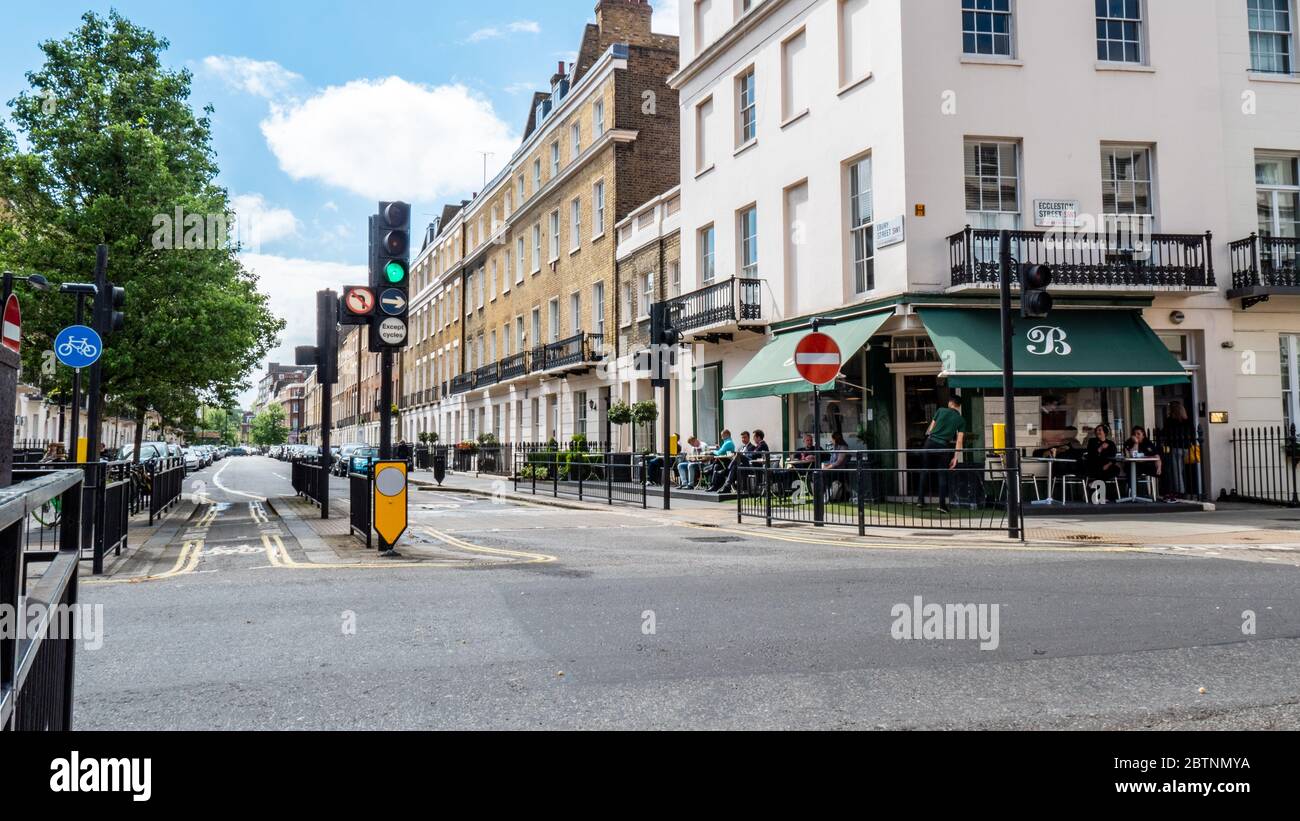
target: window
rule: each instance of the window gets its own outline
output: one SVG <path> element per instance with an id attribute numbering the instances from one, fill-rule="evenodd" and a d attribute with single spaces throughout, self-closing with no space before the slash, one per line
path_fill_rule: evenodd
<path id="1" fill-rule="evenodd" d="M 516 335 L 517 345 L 519 353 L 524 353 L 526 349 L 526 335 L 524 319 L 522 316 L 517 316 L 515 321 L 516 327 Z"/>
<path id="2" fill-rule="evenodd" d="M 968 223 L 978 229 L 1001 229 L 1016 230 L 1020 229 L 1019 170 L 1018 144 L 1014 142 L 980 141 L 967 140 L 964 146 L 965 197 Z"/>
<path id="3" fill-rule="evenodd" d="M 593 332 L 603 337 L 605 328 L 605 311 L 604 282 L 595 282 L 593 286 L 592 305 L 592 324 Z"/>
<path id="4" fill-rule="evenodd" d="M 575 251 L 579 250 L 581 243 L 581 202 L 580 198 L 576 198 L 571 201 L 570 216 L 571 251 Z"/>
<path id="5" fill-rule="evenodd" d="M 525 178 L 523 174 L 520 174 L 517 180 L 518 199 L 521 206 L 522 206 L 526 199 L 526 189 Z"/>
<path id="6" fill-rule="evenodd" d="M 516 284 L 522 284 L 525 277 L 526 254 L 524 238 L 521 237 L 516 240 Z"/>
<path id="7" fill-rule="evenodd" d="M 491 264 L 489 279 L 489 292 L 488 296 L 490 301 L 495 301 L 497 297 L 498 262 L 494 259 Z"/>
<path id="8" fill-rule="evenodd" d="M 872 178 L 872 161 L 868 155 L 850 166 L 850 229 L 853 251 L 854 277 L 856 292 L 860 294 L 874 289 L 874 228 Z"/>
<path id="9" fill-rule="evenodd" d="M 502 352 L 502 358 L 508 358 L 511 354 L 511 346 L 512 344 L 510 330 L 510 323 L 508 322 L 503 325 L 501 334 Z"/>
<path id="10" fill-rule="evenodd" d="M 603 100 L 598 100 L 593 103 L 593 135 L 597 137 L 603 134 L 605 130 L 605 106 Z"/>
<path id="11" fill-rule="evenodd" d="M 534 162 L 533 172 L 534 180 L 534 192 L 540 190 L 542 183 L 542 168 L 540 159 L 536 159 Z"/>
<path id="12" fill-rule="evenodd" d="M 808 107 L 807 87 L 809 83 L 807 33 L 803 29 L 782 44 L 782 122 L 787 121 L 807 111 Z"/>
<path id="13" fill-rule="evenodd" d="M 548 304 L 548 326 L 547 330 L 549 343 L 559 342 L 560 326 L 560 307 L 558 298 L 552 298 Z"/>
<path id="14" fill-rule="evenodd" d="M 503 296 L 507 295 L 510 291 L 511 274 L 512 270 L 511 253 L 507 248 L 503 253 L 500 270 L 501 292 Z"/>
<path id="15" fill-rule="evenodd" d="M 1010 7 L 1011 0 L 962 0 L 963 53 L 970 55 L 1008 57 L 1012 56 L 1012 15 Z"/>
<path id="16" fill-rule="evenodd" d="M 1280 340 L 1282 393 L 1283 403 L 1283 420 L 1288 427 L 1300 424 L 1300 335 L 1282 334 Z"/>
<path id="17" fill-rule="evenodd" d="M 694 413 L 696 434 L 707 443 L 719 442 L 722 426 L 722 384 L 721 363 L 695 369 Z"/>
<path id="18" fill-rule="evenodd" d="M 560 147 L 559 140 L 555 140 L 551 145 L 550 149 L 551 165 L 551 177 L 553 178 L 559 175 L 560 169 Z"/>
<path id="19" fill-rule="evenodd" d="M 701 173 L 711 167 L 714 161 L 711 151 L 711 139 L 713 131 L 713 122 L 714 106 L 713 99 L 709 98 L 701 103 L 696 107 L 696 172 Z"/>
<path id="20" fill-rule="evenodd" d="M 489 337 L 487 363 L 492 363 L 497 361 L 497 332 L 492 330 Z"/>
<path id="21" fill-rule="evenodd" d="M 1293 47 L 1294 23 L 1290 0 L 1248 0 L 1248 23 L 1252 71 L 1270 73 L 1292 73 L 1294 60 Z"/>
<path id="22" fill-rule="evenodd" d="M 541 346 L 543 343 L 541 328 L 540 309 L 536 307 L 532 309 L 531 318 L 531 332 L 534 346 Z"/>
<path id="23" fill-rule="evenodd" d="M 504 211 L 507 218 L 513 211 L 513 198 L 512 194 L 507 185 L 507 189 L 505 192 Z"/>
<path id="24" fill-rule="evenodd" d="M 1098 60 L 1108 62 L 1143 63 L 1141 39 L 1142 15 L 1142 0 L 1096 0 L 1096 31 Z"/>
<path id="25" fill-rule="evenodd" d="M 466 317 L 471 316 L 473 311 L 473 289 L 474 273 L 471 272 L 466 275 L 465 290 L 466 297 L 464 301 L 465 307 L 465 313 Z"/>
<path id="26" fill-rule="evenodd" d="M 674 298 L 680 296 L 681 292 L 681 267 L 680 262 L 669 262 L 669 297 Z"/>
<path id="27" fill-rule="evenodd" d="M 654 274 L 651 272 L 641 276 L 641 298 L 639 314 L 639 318 L 647 318 L 650 313 L 650 307 L 655 302 L 654 283 Z"/>
<path id="28" fill-rule="evenodd" d="M 574 123 L 571 127 L 571 159 L 575 159 L 581 154 L 581 127 L 580 123 Z"/>
<path id="29" fill-rule="evenodd" d="M 757 221 L 757 207 L 750 207 L 740 212 L 738 218 L 738 230 L 741 267 L 741 276 L 745 278 L 757 278 L 758 274 Z"/>
<path id="30" fill-rule="evenodd" d="M 580 292 L 573 292 L 570 297 L 570 312 L 571 334 L 575 336 L 582 332 L 581 311 L 581 296 Z"/>
<path id="31" fill-rule="evenodd" d="M 549 239 L 550 261 L 554 262 L 558 260 L 560 252 L 560 240 L 561 236 L 560 213 L 558 209 L 549 214 Z"/>
<path id="32" fill-rule="evenodd" d="M 593 189 L 593 238 L 598 238 L 604 235 L 605 231 L 605 184 L 603 180 L 596 183 Z"/>
<path id="33" fill-rule="evenodd" d="M 697 54 L 701 52 L 715 39 L 716 33 L 713 28 L 713 0 L 696 0 L 694 11 L 694 23 L 695 49 Z"/>
<path id="34" fill-rule="evenodd" d="M 737 79 L 736 93 L 737 105 L 737 147 L 743 146 L 756 138 L 756 85 L 754 68 L 750 68 Z"/>
<path id="35" fill-rule="evenodd" d="M 573 394 L 574 412 L 574 437 L 580 436 L 586 437 L 588 428 L 588 403 L 586 391 L 577 391 Z"/>
<path id="36" fill-rule="evenodd" d="M 536 223 L 532 228 L 532 239 L 533 243 L 532 256 L 532 269 L 534 274 L 540 272 L 542 256 L 542 246 L 541 227 L 540 223 Z"/>
<path id="37" fill-rule="evenodd" d="M 1113 146 L 1102 146 L 1102 175 L 1103 210 L 1106 215 L 1132 215 L 1149 216 L 1153 214 L 1151 149 L 1147 147 Z"/>
<path id="38" fill-rule="evenodd" d="M 476 276 L 477 294 L 477 306 L 480 310 L 484 308 L 485 301 L 486 281 L 486 267 L 481 265 Z"/>
<path id="39" fill-rule="evenodd" d="M 870 72 L 867 62 L 868 58 L 867 22 L 868 0 L 839 0 L 839 56 L 840 74 L 839 78 L 841 86 L 848 86 L 866 77 Z"/>
<path id="40" fill-rule="evenodd" d="M 1260 237 L 1300 238 L 1300 155 L 1278 155 L 1256 154 L 1257 204 Z"/>
<path id="41" fill-rule="evenodd" d="M 624 282 L 622 290 L 622 298 L 620 308 L 620 323 L 624 326 L 631 324 L 633 317 L 633 311 L 635 300 L 635 290 L 632 282 Z"/>
<path id="42" fill-rule="evenodd" d="M 704 284 L 712 283 L 716 275 L 715 258 L 715 229 L 712 224 L 699 230 L 698 234 L 700 281 Z"/>

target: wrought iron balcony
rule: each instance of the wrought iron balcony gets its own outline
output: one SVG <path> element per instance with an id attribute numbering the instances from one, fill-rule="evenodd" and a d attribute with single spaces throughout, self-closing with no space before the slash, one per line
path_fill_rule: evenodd
<path id="1" fill-rule="evenodd" d="M 465 393 L 469 391 L 473 388 L 473 374 L 469 373 L 462 373 L 453 377 L 450 384 L 450 395 L 456 395 Z"/>
<path id="2" fill-rule="evenodd" d="M 499 363 L 495 362 L 488 365 L 482 366 L 474 371 L 474 384 L 475 388 L 481 388 L 496 384 L 500 381 L 499 368 Z"/>
<path id="3" fill-rule="evenodd" d="M 581 369 L 599 361 L 604 357 L 603 344 L 603 335 L 581 332 L 568 338 L 533 349 L 530 372 L 552 371 L 562 369 Z"/>
<path id="4" fill-rule="evenodd" d="M 1045 264 L 1053 266 L 1056 286 L 1074 286 L 1087 289 L 1211 291 L 1215 288 L 1211 234 L 1144 234 L 1127 230 L 1098 233 L 1073 233 L 1068 229 L 1011 231 L 1011 253 L 1016 262 Z M 952 287 L 996 288 L 1000 281 L 1000 231 L 967 228 L 949 238 Z"/>
<path id="5" fill-rule="evenodd" d="M 762 292 L 764 282 L 760 279 L 734 277 L 709 285 L 690 293 L 668 300 L 674 326 L 685 333 L 706 336 L 709 331 L 724 333 L 743 326 L 758 327 L 764 324 Z"/>
<path id="6" fill-rule="evenodd" d="M 523 376 L 528 372 L 527 363 L 528 356 L 526 352 L 522 352 L 502 359 L 499 363 L 500 381 L 505 381 Z"/>
<path id="7" fill-rule="evenodd" d="M 1253 233 L 1249 238 L 1230 243 L 1229 251 L 1232 268 L 1233 284 L 1228 296 L 1232 299 L 1243 298 L 1243 307 L 1248 308 L 1275 295 L 1300 295 L 1300 239 L 1280 237 L 1261 237 Z"/>

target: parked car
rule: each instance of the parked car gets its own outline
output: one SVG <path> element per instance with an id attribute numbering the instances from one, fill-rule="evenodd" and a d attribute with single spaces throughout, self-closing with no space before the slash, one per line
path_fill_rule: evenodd
<path id="1" fill-rule="evenodd" d="M 199 448 L 183 448 L 183 456 L 187 473 L 198 471 L 203 468 L 203 459 Z"/>
<path id="2" fill-rule="evenodd" d="M 351 460 L 352 456 L 359 450 L 367 446 L 361 443 L 350 443 L 343 445 L 336 449 L 336 456 L 331 471 L 334 475 L 341 477 L 346 477 L 350 468 Z"/>
<path id="3" fill-rule="evenodd" d="M 149 464 L 170 456 L 168 444 L 164 442 L 143 442 L 140 447 L 140 464 Z M 117 458 L 122 461 L 135 461 L 136 451 L 134 445 L 127 445 L 122 447 Z"/>
<path id="4" fill-rule="evenodd" d="M 349 470 L 354 473 L 367 474 L 369 473 L 373 464 L 379 460 L 379 449 L 374 447 L 364 446 L 355 451 L 349 461 Z"/>

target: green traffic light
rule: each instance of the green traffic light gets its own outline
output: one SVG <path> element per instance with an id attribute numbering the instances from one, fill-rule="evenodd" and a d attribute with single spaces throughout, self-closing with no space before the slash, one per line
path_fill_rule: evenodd
<path id="1" fill-rule="evenodd" d="M 387 264 L 385 268 L 385 273 L 388 280 L 391 284 L 400 284 L 406 279 L 406 269 L 400 262 L 392 261 Z"/>

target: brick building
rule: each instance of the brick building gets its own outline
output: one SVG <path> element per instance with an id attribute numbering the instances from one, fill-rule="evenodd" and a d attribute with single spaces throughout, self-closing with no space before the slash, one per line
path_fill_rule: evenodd
<path id="1" fill-rule="evenodd" d="M 651 5 L 644 0 L 601 0 L 596 7 L 596 23 L 585 26 L 576 63 L 559 65 L 548 90 L 536 94 L 520 148 L 482 193 L 446 211 L 432 227 L 413 266 L 412 344 L 403 357 L 402 437 L 414 441 L 421 432 L 437 432 L 444 443 L 473 438 L 488 432 L 505 441 L 529 441 L 585 435 L 592 440 L 605 440 L 603 417 L 610 401 L 648 398 L 650 389 L 630 369 L 633 317 L 624 330 L 624 284 L 619 273 L 616 225 L 679 183 L 678 98 L 665 82 L 678 65 L 677 38 L 651 32 Z"/>

